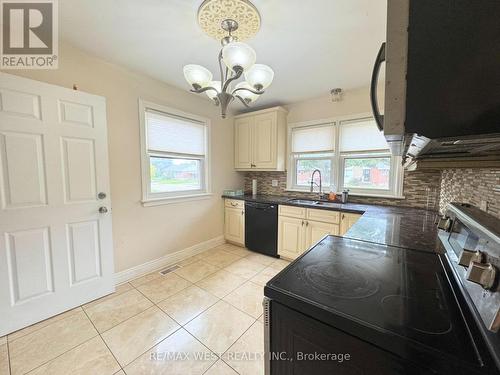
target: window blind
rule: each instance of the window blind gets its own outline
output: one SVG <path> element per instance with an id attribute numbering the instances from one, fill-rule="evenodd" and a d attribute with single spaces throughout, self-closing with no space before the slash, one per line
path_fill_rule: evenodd
<path id="1" fill-rule="evenodd" d="M 333 124 L 323 124 L 325 125 L 292 128 L 292 153 L 321 152 L 332 152 L 334 149 L 334 136 L 335 130 Z"/>
<path id="2" fill-rule="evenodd" d="M 147 143 L 148 151 L 156 151 L 180 154 L 197 155 L 205 155 L 205 140 L 206 128 L 205 124 L 150 110 L 147 110 L 145 116 L 146 121 Z"/>
<path id="3" fill-rule="evenodd" d="M 384 137 L 383 132 L 379 131 L 374 120 L 370 119 L 366 120 L 353 121 L 341 123 L 340 130 L 340 145 L 339 147 L 341 152 L 363 151 L 380 150 L 388 150 L 388 145 Z"/>

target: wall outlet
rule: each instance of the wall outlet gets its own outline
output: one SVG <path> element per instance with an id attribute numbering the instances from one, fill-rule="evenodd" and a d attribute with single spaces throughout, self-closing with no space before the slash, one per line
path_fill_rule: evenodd
<path id="1" fill-rule="evenodd" d="M 484 211 L 487 211 L 488 207 L 488 202 L 485 200 L 481 200 L 480 205 L 480 209 Z"/>
<path id="2" fill-rule="evenodd" d="M 272 180 L 272 187 L 277 187 L 278 185 L 278 180 Z"/>

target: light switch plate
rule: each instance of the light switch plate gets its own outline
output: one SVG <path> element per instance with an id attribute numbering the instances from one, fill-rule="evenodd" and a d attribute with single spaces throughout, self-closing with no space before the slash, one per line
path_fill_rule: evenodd
<path id="1" fill-rule="evenodd" d="M 277 187 L 278 185 L 278 180 L 272 180 L 272 185 L 273 187 Z"/>
<path id="2" fill-rule="evenodd" d="M 487 211 L 488 207 L 488 202 L 485 200 L 481 200 L 480 205 L 480 209 L 484 211 Z"/>

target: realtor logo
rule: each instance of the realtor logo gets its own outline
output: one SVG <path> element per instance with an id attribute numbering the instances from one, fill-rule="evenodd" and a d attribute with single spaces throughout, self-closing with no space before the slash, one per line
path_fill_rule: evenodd
<path id="1" fill-rule="evenodd" d="M 0 0 L 0 8 L 2 24 L 0 43 L 0 68 L 5 69 L 58 69 L 58 23 L 57 0 Z"/>

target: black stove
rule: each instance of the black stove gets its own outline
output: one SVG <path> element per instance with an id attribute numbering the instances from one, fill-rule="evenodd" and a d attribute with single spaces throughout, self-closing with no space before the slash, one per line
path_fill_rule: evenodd
<path id="1" fill-rule="evenodd" d="M 474 340 L 474 333 L 466 322 L 449 282 L 447 274 L 437 254 L 410 250 L 384 245 L 333 236 L 328 236 L 270 281 L 264 289 L 270 311 L 269 319 L 273 322 L 273 303 L 281 305 L 325 325 L 318 333 L 332 327 L 386 352 L 399 364 L 391 370 L 383 370 L 386 374 L 427 373 L 482 373 L 491 360 L 488 355 L 483 357 L 481 348 Z M 352 358 L 350 365 L 357 369 L 353 372 L 349 372 L 345 366 L 332 367 L 341 373 L 363 373 L 362 358 Z M 272 373 L 301 372 L 274 361 L 279 369 Z M 286 339 L 289 343 L 297 339 L 296 347 L 303 340 L 298 333 Z M 336 345 L 334 341 L 324 351 Z M 275 344 L 274 350 L 280 350 Z M 402 365 L 407 360 L 408 366 Z M 370 352 L 365 348 L 364 353 Z"/>

